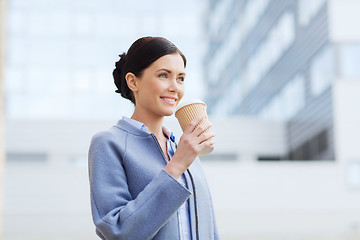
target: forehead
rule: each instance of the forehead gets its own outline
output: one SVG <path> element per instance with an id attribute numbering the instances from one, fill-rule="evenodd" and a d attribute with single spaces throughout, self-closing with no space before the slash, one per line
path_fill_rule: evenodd
<path id="1" fill-rule="evenodd" d="M 183 72 L 184 70 L 184 62 L 182 58 L 179 53 L 173 53 L 175 54 L 171 54 L 165 55 L 161 57 L 152 63 L 149 67 L 149 68 L 153 68 L 154 70 L 164 68 L 175 71 L 179 71 Z"/>

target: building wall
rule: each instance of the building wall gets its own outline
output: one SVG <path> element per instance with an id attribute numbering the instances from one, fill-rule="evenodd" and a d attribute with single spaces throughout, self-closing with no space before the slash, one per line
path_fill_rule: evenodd
<path id="1" fill-rule="evenodd" d="M 357 106 L 360 100 L 358 93 L 360 90 L 360 70 L 359 66 L 360 56 L 360 32 L 355 24 L 360 20 L 359 12 L 360 8 L 360 2 L 347 0 L 343 1 L 335 0 L 331 0 L 329 5 L 330 25 L 330 37 L 335 46 L 336 50 L 337 60 L 339 64 L 337 78 L 333 85 L 334 121 L 335 149 L 337 159 L 343 159 L 342 163 L 348 173 L 347 180 L 354 189 L 359 188 L 360 184 L 360 153 L 358 147 L 360 143 L 360 127 L 359 129 L 360 116 Z"/>
<path id="2" fill-rule="evenodd" d="M 0 188 L 0 239 L 2 235 L 2 220 L 3 210 L 2 212 L 3 206 L 3 176 L 5 156 L 5 144 L 4 140 L 5 136 L 4 137 L 5 128 L 4 124 L 5 114 L 5 100 L 3 82 L 4 62 L 5 28 L 5 0 L 0 0 L 0 183 L 1 181 Z"/>
<path id="3" fill-rule="evenodd" d="M 211 191 L 221 239 L 285 240 L 289 239 L 300 240 L 328 239 L 333 240 L 354 240 L 360 237 L 360 210 L 358 202 L 360 201 L 360 184 L 354 184 L 353 173 L 347 170 L 347 165 L 341 160 L 337 162 L 268 162 L 255 160 L 257 156 L 270 156 L 283 155 L 285 148 L 285 124 L 250 118 L 211 118 L 216 134 L 216 143 L 214 152 L 201 160 Z M 5 185 L 4 240 L 39 240 L 46 239 L 63 240 L 96 239 L 90 212 L 89 191 L 87 164 L 87 152 L 91 136 L 97 132 L 106 129 L 116 123 L 111 121 L 101 122 L 63 121 L 12 121 L 7 123 L 8 155 L 6 166 Z M 179 136 L 180 128 L 176 121 L 170 119 L 164 124 L 175 131 L 175 135 Z M 226 153 L 235 153 L 236 157 L 231 159 Z M 359 139 L 354 134 L 356 147 Z M 341 105 L 339 110 L 345 113 Z M 351 97 L 356 95 L 356 88 Z"/>
<path id="4" fill-rule="evenodd" d="M 268 8 L 264 13 L 264 17 L 260 19 L 258 23 L 254 28 L 249 36 L 243 46 L 244 50 L 248 52 L 245 62 L 247 64 L 254 52 L 258 51 L 258 45 L 266 38 L 272 27 L 278 23 L 285 14 L 289 14 L 294 20 L 293 24 L 294 40 L 287 50 L 282 53 L 276 62 L 275 61 L 269 70 L 265 72 L 256 85 L 250 89 L 243 101 L 242 109 L 244 114 L 258 115 L 275 96 L 278 95 L 283 86 L 293 78 L 297 74 L 305 74 L 309 67 L 311 60 L 315 55 L 328 40 L 327 13 L 326 6 L 322 7 L 317 16 L 305 28 L 298 23 L 297 12 L 298 10 L 297 1 L 277 1 L 277 4 L 269 4 Z M 306 100 L 311 101 L 311 95 L 307 93 Z M 310 84 L 308 82 L 307 87 L 310 88 Z M 305 90 L 309 93 L 310 89 Z"/>
<path id="5" fill-rule="evenodd" d="M 4 235 L 1 239 L 10 240 L 27 239 L 31 240 L 54 239 L 70 240 L 75 239 L 96 239 L 90 212 L 90 205 L 87 160 L 87 153 L 91 138 L 96 132 L 112 127 L 116 121 L 87 121 L 11 121 L 7 122 L 6 136 L 7 142 L 7 156 L 5 182 Z M 211 174 L 209 181 L 213 182 L 221 176 L 225 176 L 224 181 L 230 183 L 226 175 L 226 171 L 246 165 L 252 165 L 256 160 L 257 156 L 278 156 L 284 154 L 285 136 L 285 125 L 275 122 L 271 122 L 249 118 L 211 119 L 216 133 L 216 144 L 214 152 L 206 158 L 202 158 L 203 166 L 223 166 L 218 175 Z M 181 128 L 174 117 L 166 121 L 165 125 L 174 131 L 176 137 L 180 136 Z M 222 211 L 220 205 L 227 205 L 218 195 L 217 208 Z M 238 177 L 234 176 L 232 184 L 239 181 Z M 234 129 L 234 125 L 240 123 L 240 127 Z M 223 226 L 227 219 L 221 219 Z M 213 189 L 219 194 L 220 189 Z"/>
<path id="6" fill-rule="evenodd" d="M 303 1 L 293 0 L 271 0 L 237 1 L 228 0 L 215 4 L 209 0 L 207 15 L 207 32 L 209 39 L 204 63 L 208 81 L 209 113 L 215 115 L 249 115 L 267 119 L 283 121 L 287 123 L 288 154 L 285 158 L 292 160 L 335 160 L 332 100 L 332 84 L 338 73 L 338 63 L 336 59 L 336 45 L 330 40 L 330 3 L 326 0 Z"/>

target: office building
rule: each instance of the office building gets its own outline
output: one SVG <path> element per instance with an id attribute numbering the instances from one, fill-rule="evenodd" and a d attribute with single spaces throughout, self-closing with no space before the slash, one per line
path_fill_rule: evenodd
<path id="1" fill-rule="evenodd" d="M 3 210 L 2 212 L 3 206 L 3 176 L 5 157 L 5 144 L 4 140 L 5 136 L 5 130 L 4 125 L 5 115 L 4 104 L 5 106 L 4 98 L 3 77 L 4 61 L 5 39 L 5 18 L 6 0 L 0 0 L 0 183 L 1 181 L 0 190 L 0 239 L 2 235 L 2 216 Z"/>
<path id="2" fill-rule="evenodd" d="M 189 77 L 201 82 L 201 55 L 198 47 L 199 43 L 200 26 L 197 14 L 201 5 L 192 3 L 192 7 L 188 9 L 189 1 L 175 3 L 163 0 L 159 0 L 155 2 L 126 0 L 122 1 L 113 0 L 105 1 L 94 0 L 64 1 L 40 1 L 16 0 L 9 2 L 7 43 L 8 41 L 5 75 L 5 83 L 7 92 L 6 101 L 7 118 L 12 119 L 71 119 L 75 120 L 100 119 L 119 119 L 123 115 L 129 115 L 133 109 L 133 105 L 116 93 L 112 75 L 115 64 L 119 59 L 118 55 L 127 51 L 130 46 L 137 38 L 145 36 L 164 36 L 173 42 L 182 50 L 189 60 L 187 72 Z M 189 81 L 188 95 L 197 95 L 199 87 L 190 83 L 197 81 Z M 168 9 L 176 10 L 176 15 Z"/>
<path id="3" fill-rule="evenodd" d="M 355 1 L 323 0 L 253 0 L 249 1 L 224 0 L 222 1 L 208 1 L 206 13 L 206 30 L 208 41 L 204 62 L 208 93 L 209 112 L 214 115 L 249 115 L 277 121 L 285 121 L 287 125 L 287 134 L 288 150 L 286 156 L 274 156 L 273 159 L 307 160 L 334 160 L 336 156 L 335 127 L 334 123 L 335 87 L 336 83 L 360 78 L 360 69 L 359 65 L 360 47 L 359 29 L 355 26 L 356 21 L 348 16 L 356 16 L 355 9 L 360 10 L 359 2 Z"/>

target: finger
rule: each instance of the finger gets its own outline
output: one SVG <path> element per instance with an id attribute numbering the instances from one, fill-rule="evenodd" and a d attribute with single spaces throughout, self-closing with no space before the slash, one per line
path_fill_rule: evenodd
<path id="1" fill-rule="evenodd" d="M 214 138 L 211 138 L 209 139 L 205 141 L 204 141 L 199 145 L 201 149 L 203 149 L 207 147 L 213 147 L 215 143 L 215 142 Z"/>
<path id="2" fill-rule="evenodd" d="M 196 127 L 195 131 L 194 129 L 194 134 L 197 136 L 199 136 L 203 133 L 207 131 L 212 125 L 212 123 L 207 121 L 203 123 Z"/>
<path id="3" fill-rule="evenodd" d="M 201 143 L 215 137 L 215 133 L 213 132 L 204 132 L 206 133 L 202 133 L 199 137 L 199 143 Z"/>
<path id="4" fill-rule="evenodd" d="M 198 116 L 190 122 L 188 126 L 187 127 L 184 132 L 190 133 L 194 131 L 197 126 L 206 116 L 204 115 L 200 115 Z"/>

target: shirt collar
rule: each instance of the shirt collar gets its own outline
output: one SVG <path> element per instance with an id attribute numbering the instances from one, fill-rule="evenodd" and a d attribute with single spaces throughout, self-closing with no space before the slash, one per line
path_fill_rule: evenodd
<path id="1" fill-rule="evenodd" d="M 133 119 L 129 118 L 125 116 L 123 116 L 122 119 L 123 120 L 128 123 L 137 128 L 138 129 L 142 130 L 147 133 L 148 131 L 148 127 L 143 124 L 143 123 Z M 175 142 L 175 137 L 171 131 L 165 127 L 164 126 L 162 127 L 164 135 L 173 142 Z"/>
<path id="2" fill-rule="evenodd" d="M 148 128 L 142 123 L 136 120 L 129 118 L 125 116 L 123 116 L 122 119 L 123 120 L 135 127 L 139 129 L 145 131 L 143 132 L 148 132 Z"/>
<path id="3" fill-rule="evenodd" d="M 173 142 L 175 142 L 175 135 L 174 137 L 173 132 L 170 131 L 170 130 L 163 126 L 163 128 L 162 126 L 163 132 L 167 138 L 171 140 Z"/>

